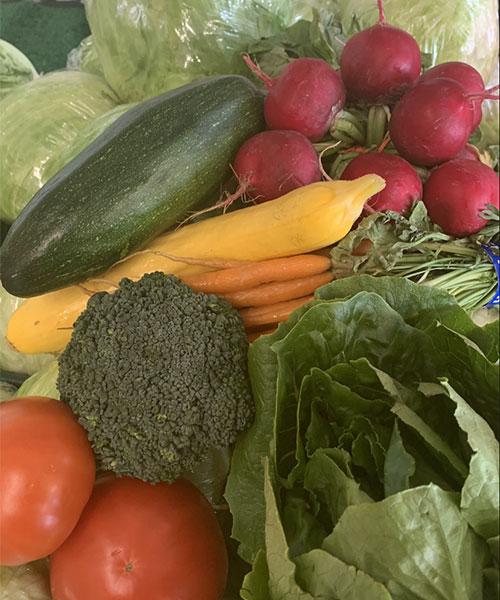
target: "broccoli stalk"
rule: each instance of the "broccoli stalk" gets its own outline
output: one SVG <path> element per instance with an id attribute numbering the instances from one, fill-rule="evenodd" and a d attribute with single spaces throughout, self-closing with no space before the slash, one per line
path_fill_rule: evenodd
<path id="1" fill-rule="evenodd" d="M 247 369 L 248 344 L 242 321 L 237 312 L 228 302 L 216 296 L 195 292 L 176 277 L 156 272 L 144 276 L 137 282 L 124 278 L 114 294 L 96 293 L 90 298 L 86 309 L 75 322 L 71 340 L 59 358 L 59 372 L 57 384 L 62 400 L 69 405 L 88 434 L 99 467 L 152 482 L 173 481 L 186 471 L 192 471 L 206 456 L 210 448 L 232 445 L 239 433 L 248 427 L 253 417 L 254 409 Z"/>

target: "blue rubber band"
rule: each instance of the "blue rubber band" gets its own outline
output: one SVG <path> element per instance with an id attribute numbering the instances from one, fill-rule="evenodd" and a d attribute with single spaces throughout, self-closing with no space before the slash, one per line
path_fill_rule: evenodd
<path id="1" fill-rule="evenodd" d="M 494 266 L 497 278 L 498 283 L 496 293 L 493 299 L 485 305 L 486 307 L 493 306 L 498 306 L 500 303 L 500 264 L 498 252 L 499 244 L 494 242 L 490 243 L 482 246 L 483 250 L 487 253 L 491 260 Z M 493 249 L 496 249 L 496 254 Z"/>

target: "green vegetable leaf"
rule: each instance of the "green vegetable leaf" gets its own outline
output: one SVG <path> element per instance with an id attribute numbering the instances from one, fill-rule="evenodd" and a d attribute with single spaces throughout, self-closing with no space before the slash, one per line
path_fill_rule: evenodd
<path id="1" fill-rule="evenodd" d="M 386 497 L 396 493 L 410 488 L 410 478 L 415 474 L 415 460 L 406 450 L 402 440 L 397 421 L 395 421 L 392 435 L 389 447 L 386 454 L 386 458 L 384 466 L 384 491 Z"/>
<path id="2" fill-rule="evenodd" d="M 307 464 L 304 479 L 304 488 L 312 492 L 322 505 L 324 511 L 328 513 L 330 529 L 336 524 L 347 507 L 356 504 L 373 502 L 372 498 L 360 489 L 360 485 L 352 478 L 348 477 L 330 456 L 328 449 L 317 451 Z"/>
<path id="3" fill-rule="evenodd" d="M 269 572 L 266 559 L 266 553 L 264 549 L 258 550 L 252 571 L 245 576 L 242 587 L 240 591 L 241 598 L 244 600 L 272 600 L 270 595 L 268 582 L 269 578 Z"/>
<path id="4" fill-rule="evenodd" d="M 295 579 L 295 565 L 289 557 L 288 547 L 284 531 L 281 522 L 269 470 L 269 462 L 264 458 L 264 473 L 265 477 L 264 488 L 264 493 L 266 504 L 266 517 L 265 540 L 268 566 L 269 570 L 269 590 L 273 599 L 286 598 L 290 600 L 313 600 L 312 596 L 300 588 Z"/>
<path id="5" fill-rule="evenodd" d="M 482 416 L 498 437 L 499 433 L 499 403 L 494 399 L 500 396 L 498 366 L 487 359 L 467 337 L 461 335 L 438 322 L 436 322 L 424 330 L 432 339 L 440 360 L 446 366 L 441 371 L 441 376 L 448 378 L 451 385 L 477 413 Z"/>
<path id="6" fill-rule="evenodd" d="M 369 599 L 374 600 L 392 600 L 392 597 L 384 585 L 378 582 L 362 571 L 352 566 L 347 564 L 323 550 L 318 548 L 295 559 L 296 567 L 296 577 L 302 587 L 310 592 L 316 599 L 351 600 Z"/>
<path id="7" fill-rule="evenodd" d="M 331 254 L 334 265 L 334 274 L 338 278 L 354 274 L 389 275 L 404 277 L 427 286 L 439 287 L 454 296 L 461 306 L 470 311 L 482 306 L 493 298 L 497 283 L 494 267 L 481 245 L 498 238 L 498 223 L 492 228 L 486 223 L 480 233 L 469 238 L 457 239 L 444 233 L 430 221 L 424 204 L 419 200 L 406 215 L 388 211 L 367 216 L 349 234 L 333 247 Z M 354 249 L 364 240 L 372 243 L 363 255 L 353 255 Z"/>
<path id="8" fill-rule="evenodd" d="M 248 52 L 266 74 L 272 78 L 276 77 L 287 64 L 297 58 L 309 57 L 322 59 L 338 69 L 342 47 L 342 43 L 346 39 L 339 22 L 335 19 L 334 15 L 326 10 L 313 10 L 313 20 L 300 20 L 283 31 L 279 32 L 272 36 L 258 39 L 248 44 Z"/>
<path id="9" fill-rule="evenodd" d="M 250 429 L 238 439 L 233 452 L 231 467 L 226 486 L 225 495 L 234 518 L 232 536 L 240 542 L 238 551 L 241 557 L 248 562 L 252 563 L 258 550 L 264 546 L 265 501 L 263 496 L 264 478 L 262 458 L 269 455 L 273 432 L 276 402 L 277 357 L 271 347 L 275 341 L 286 336 L 309 307 L 307 305 L 294 312 L 287 322 L 281 324 L 274 334 L 257 339 L 249 348 L 248 362 L 255 407 L 255 419 Z"/>
<path id="10" fill-rule="evenodd" d="M 414 412 L 407 406 L 400 402 L 396 402 L 392 410 L 402 422 L 413 429 L 424 441 L 430 450 L 436 455 L 437 459 L 443 462 L 443 470 L 448 471 L 449 475 L 462 484 L 468 473 L 468 469 L 464 463 L 442 439 L 438 433 L 434 431 Z"/>
<path id="11" fill-rule="evenodd" d="M 467 442 L 474 452 L 469 465 L 469 473 L 462 490 L 461 499 L 461 508 L 465 517 L 473 529 L 484 538 L 491 538 L 498 534 L 499 526 L 499 513 L 500 509 L 498 492 L 499 486 L 499 444 L 489 426 L 455 391 L 446 380 L 442 380 L 440 384 L 420 384 L 420 390 L 438 401 L 439 395 L 445 393 L 452 399 L 456 406 L 455 417 L 460 427 L 467 435 Z"/>
<path id="12" fill-rule="evenodd" d="M 282 522 L 286 535 L 290 557 L 293 558 L 296 556 L 319 546 L 331 528 L 326 528 L 320 520 L 316 517 L 318 503 L 316 498 L 309 498 L 305 488 L 296 488 L 286 493 L 282 501 Z"/>
<path id="13" fill-rule="evenodd" d="M 385 585 L 395 600 L 470 600 L 482 597 L 482 567 L 486 561 L 487 552 L 484 542 L 471 530 L 459 509 L 457 494 L 445 492 L 433 484 L 411 489 L 394 495 L 380 502 L 349 507 L 344 513 L 331 535 L 324 540 L 323 549 L 347 563 L 370 574 L 373 578 Z"/>

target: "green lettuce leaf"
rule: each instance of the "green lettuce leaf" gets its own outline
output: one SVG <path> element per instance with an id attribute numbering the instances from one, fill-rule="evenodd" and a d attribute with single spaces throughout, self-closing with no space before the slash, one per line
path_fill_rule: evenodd
<path id="1" fill-rule="evenodd" d="M 257 552 L 264 544 L 265 501 L 263 496 L 264 474 L 261 459 L 269 455 L 273 432 L 276 391 L 274 385 L 277 375 L 277 366 L 276 355 L 270 348 L 274 341 L 286 336 L 300 317 L 310 307 L 306 306 L 294 312 L 287 322 L 281 324 L 275 334 L 262 336 L 252 343 L 249 349 L 249 370 L 255 404 L 255 416 L 254 423 L 245 435 L 240 437 L 234 449 L 230 471 L 226 485 L 225 496 L 230 505 L 233 516 L 233 537 L 240 542 L 238 552 L 247 562 L 252 563 Z"/>
<path id="2" fill-rule="evenodd" d="M 240 593 L 242 600 L 272 600 L 269 590 L 269 570 L 267 566 L 266 553 L 264 550 L 259 550 L 256 556 L 252 571 L 245 576 Z"/>
<path id="3" fill-rule="evenodd" d="M 313 600 L 312 596 L 298 585 L 295 578 L 295 564 L 290 558 L 285 534 L 281 522 L 270 473 L 268 460 L 264 459 L 264 494 L 266 505 L 265 541 L 267 561 L 269 572 L 269 587 L 271 598 L 287 598 L 287 600 Z"/>
<path id="4" fill-rule="evenodd" d="M 307 590 L 317 599 L 352 600 L 368 599 L 373 600 L 392 600 L 392 597 L 385 586 L 378 582 L 362 571 L 345 563 L 327 552 L 318 548 L 295 559 L 296 569 L 296 577 L 302 588 Z"/>
<path id="5" fill-rule="evenodd" d="M 500 527 L 499 518 L 500 505 L 498 492 L 499 488 L 499 444 L 488 424 L 461 398 L 445 379 L 439 384 L 420 384 L 420 390 L 438 401 L 439 395 L 446 393 L 456 405 L 455 417 L 459 426 L 467 435 L 467 442 L 474 452 L 469 465 L 469 472 L 461 493 L 461 509 L 466 519 L 474 530 L 485 539 L 492 538 L 497 535 Z"/>
<path id="6" fill-rule="evenodd" d="M 432 485 L 410 489 L 392 496 L 380 502 L 349 507 L 344 513 L 331 535 L 324 540 L 323 549 L 347 563 L 370 574 L 375 579 L 385 585 L 395 600 L 470 600 L 482 597 L 482 567 L 485 563 L 487 554 L 484 542 L 472 531 L 459 509 L 457 494 L 445 492 L 436 486 Z"/>

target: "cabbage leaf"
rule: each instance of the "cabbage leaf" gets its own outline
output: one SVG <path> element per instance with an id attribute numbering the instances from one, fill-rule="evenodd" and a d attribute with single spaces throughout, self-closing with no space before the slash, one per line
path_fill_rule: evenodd
<path id="1" fill-rule="evenodd" d="M 32 80 L 38 76 L 36 69 L 28 58 L 17 48 L 5 40 L 0 39 L 0 99 L 16 88 L 16 87 Z"/>
<path id="2" fill-rule="evenodd" d="M 76 71 L 55 71 L 20 86 L 2 99 L 0 106 L 2 117 L 0 121 L 0 217 L 8 222 L 12 222 L 32 197 L 55 173 L 54 162 L 73 142 L 92 120 L 116 106 L 118 99 L 102 78 L 92 74 Z"/>

